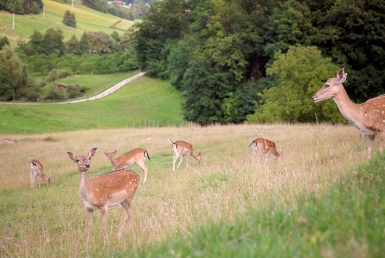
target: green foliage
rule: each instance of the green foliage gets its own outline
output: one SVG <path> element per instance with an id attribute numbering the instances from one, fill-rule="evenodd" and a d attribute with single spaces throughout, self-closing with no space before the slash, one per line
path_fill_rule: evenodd
<path id="1" fill-rule="evenodd" d="M 76 28 L 76 19 L 75 14 L 68 10 L 64 13 L 64 15 L 62 23 L 66 25 L 71 27 Z"/>
<path id="2" fill-rule="evenodd" d="M 76 55 L 80 55 L 82 53 L 81 51 L 80 44 L 78 40 L 75 35 L 73 35 L 70 40 L 69 40 L 65 43 L 66 51 L 67 53 L 71 53 Z"/>
<path id="3" fill-rule="evenodd" d="M 29 88 L 33 87 L 33 81 L 28 72 L 28 68 L 17 56 L 7 44 L 0 51 L 0 96 L 7 98 L 14 98 L 26 95 L 29 90 Z"/>
<path id="4" fill-rule="evenodd" d="M 88 53 L 90 49 L 90 47 L 87 34 L 88 33 L 84 32 L 83 33 L 79 42 L 79 45 L 81 53 Z"/>
<path id="5" fill-rule="evenodd" d="M 314 104 L 311 97 L 315 94 L 327 79 L 334 73 L 338 71 L 338 67 L 332 64 L 330 59 L 322 57 L 320 51 L 315 47 L 305 47 L 298 45 L 290 47 L 288 52 L 285 54 L 277 52 L 274 62 L 271 67 L 267 69 L 267 75 L 276 75 L 279 81 L 279 86 L 267 89 L 260 95 L 262 102 L 258 103 L 255 114 L 247 117 L 247 121 L 251 123 L 258 122 L 289 122 L 316 122 L 315 113 L 320 121 L 344 122 L 343 118 L 340 114 L 334 102 L 328 101 L 322 105 Z"/>
<path id="6" fill-rule="evenodd" d="M 184 117 L 189 121 L 196 122 L 203 125 L 218 122 L 224 122 L 224 116 L 223 109 L 229 109 L 221 102 L 226 98 L 232 97 L 227 93 L 233 91 L 234 83 L 232 80 L 232 75 L 228 72 L 222 70 L 220 66 L 216 66 L 212 67 L 207 57 L 201 54 L 195 53 L 193 58 L 190 62 L 184 78 L 185 80 L 185 85 L 183 95 L 186 98 L 182 108 Z"/>
<path id="7" fill-rule="evenodd" d="M 10 45 L 8 38 L 5 36 L 1 37 L 0 38 L 0 50 L 6 45 Z"/>
<path id="8" fill-rule="evenodd" d="M 87 35 L 90 47 L 90 49 L 95 50 L 97 54 L 98 53 L 110 53 L 115 49 L 115 45 L 114 41 L 111 36 L 104 32 L 100 31 L 98 32 L 88 32 Z"/>
<path id="9" fill-rule="evenodd" d="M 63 100 L 67 98 L 67 95 L 65 91 L 58 89 L 54 87 L 51 88 L 51 89 L 45 97 L 44 99 L 47 100 L 58 101 Z"/>
<path id="10" fill-rule="evenodd" d="M 63 69 L 53 69 L 48 75 L 45 79 L 46 82 L 53 82 L 59 79 L 65 78 L 71 74 L 71 72 L 67 70 Z"/>

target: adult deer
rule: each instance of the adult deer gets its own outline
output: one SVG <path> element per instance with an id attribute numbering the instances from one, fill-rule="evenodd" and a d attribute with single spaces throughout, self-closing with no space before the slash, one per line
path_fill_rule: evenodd
<path id="1" fill-rule="evenodd" d="M 178 141 L 174 142 L 173 143 L 171 139 L 168 139 L 172 145 L 173 151 L 173 171 L 175 171 L 175 164 L 178 158 L 181 157 L 178 165 L 177 168 L 179 168 L 184 156 L 186 156 L 186 160 L 187 166 L 188 168 L 188 157 L 191 156 L 195 158 L 198 162 L 199 164 L 202 157 L 202 153 L 201 152 L 197 153 L 194 152 L 191 144 L 183 141 Z"/>
<path id="2" fill-rule="evenodd" d="M 110 160 L 115 169 L 124 168 L 135 165 L 136 164 L 141 168 L 143 173 L 144 173 L 144 178 L 143 183 L 145 183 L 146 182 L 148 169 L 145 165 L 144 162 L 147 157 L 150 161 L 150 156 L 146 150 L 139 148 L 137 148 L 121 155 L 115 159 L 114 156 L 116 155 L 117 151 L 117 150 L 112 151 L 108 152 L 104 152 L 104 153 Z"/>
<path id="3" fill-rule="evenodd" d="M 79 190 L 80 198 L 87 211 L 87 220 L 86 243 L 89 242 L 90 229 L 92 225 L 93 210 L 101 210 L 102 218 L 103 238 L 105 243 L 107 240 L 107 220 L 109 207 L 115 206 L 119 204 L 124 208 L 125 212 L 123 221 L 118 232 L 118 237 L 120 237 L 123 231 L 126 222 L 128 221 L 128 229 L 131 226 L 132 212 L 131 204 L 136 192 L 140 180 L 138 175 L 133 171 L 125 168 L 96 176 L 90 179 L 87 178 L 87 171 L 91 168 L 90 160 L 95 154 L 98 148 L 92 148 L 87 155 L 75 155 L 71 152 L 66 152 L 70 159 L 77 163 L 79 174 Z"/>
<path id="4" fill-rule="evenodd" d="M 30 188 L 35 188 L 36 178 L 38 179 L 38 184 L 40 188 L 40 177 L 49 185 L 51 181 L 51 178 L 47 176 L 43 173 L 43 166 L 40 161 L 33 159 L 30 163 Z"/>
<path id="5" fill-rule="evenodd" d="M 338 72 L 335 78 L 329 78 L 324 85 L 312 98 L 314 102 L 319 102 L 331 98 L 333 98 L 337 105 L 342 115 L 360 131 L 361 136 L 368 136 L 367 153 L 367 157 L 370 158 L 374 145 L 376 135 L 379 135 L 380 139 L 379 149 L 381 153 L 383 149 L 383 142 L 385 138 L 385 94 L 368 100 L 361 104 L 355 104 L 350 100 L 342 83 L 346 80 L 348 74 L 344 72 L 344 67 L 338 71 Z"/>
<path id="6" fill-rule="evenodd" d="M 265 151 L 267 154 L 265 161 L 265 164 L 272 153 L 274 155 L 278 158 L 282 156 L 282 152 L 278 152 L 276 146 L 274 142 L 267 139 L 262 138 L 258 138 L 254 140 L 253 140 L 251 144 L 248 146 L 253 148 L 253 156 L 255 157 L 256 153 L 260 159 L 260 157 Z"/>

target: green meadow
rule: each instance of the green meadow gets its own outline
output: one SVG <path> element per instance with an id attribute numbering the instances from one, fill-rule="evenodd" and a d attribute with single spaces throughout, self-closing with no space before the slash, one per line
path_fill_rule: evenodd
<path id="1" fill-rule="evenodd" d="M 114 93 L 103 98 L 75 104 L 61 103 L 46 103 L 42 104 L 32 103 L 0 103 L 0 134 L 38 134 L 50 132 L 59 132 L 79 130 L 104 129 L 113 128 L 142 127 L 155 127 L 173 125 L 177 125 L 184 122 L 180 113 L 180 106 L 182 101 L 180 97 L 180 93 L 167 82 L 157 79 L 153 79 L 143 76 L 131 82 Z M 87 76 L 97 81 L 97 86 L 92 85 L 90 91 L 97 94 L 114 85 L 115 83 L 131 76 L 133 74 L 116 74 L 107 76 Z M 80 79 L 75 82 L 83 83 L 89 86 L 91 82 L 81 78 L 85 77 L 79 75 Z M 67 82 L 74 79 L 69 78 L 62 81 Z"/>

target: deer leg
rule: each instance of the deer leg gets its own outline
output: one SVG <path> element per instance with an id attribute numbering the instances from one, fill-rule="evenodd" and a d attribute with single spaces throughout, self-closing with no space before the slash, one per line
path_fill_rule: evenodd
<path id="1" fill-rule="evenodd" d="M 369 135 L 368 137 L 367 152 L 367 156 L 369 160 L 371 158 L 371 154 L 374 147 L 375 135 Z"/>
<path id="2" fill-rule="evenodd" d="M 173 162 L 173 171 L 175 171 L 175 164 L 176 162 L 179 157 L 180 156 L 176 153 L 174 153 Z"/>
<path id="3" fill-rule="evenodd" d="M 102 222 L 103 238 L 104 243 L 106 243 L 108 241 L 107 230 L 108 211 L 108 204 L 105 205 L 101 207 Z"/>
<path id="4" fill-rule="evenodd" d="M 127 228 L 130 229 L 131 227 L 131 221 L 133 212 L 133 208 L 131 207 L 130 202 L 129 200 L 126 200 L 121 203 L 121 206 L 124 208 L 125 212 L 123 221 L 118 232 L 118 238 L 120 238 L 126 227 L 126 223 L 128 222 Z"/>
<path id="5" fill-rule="evenodd" d="M 186 166 L 188 169 L 188 164 L 189 156 L 191 155 L 186 155 Z"/>
<path id="6" fill-rule="evenodd" d="M 41 173 L 39 170 L 40 173 L 37 173 L 38 183 L 39 187 L 40 187 Z"/>
<path id="7" fill-rule="evenodd" d="M 379 150 L 382 155 L 383 150 L 383 146 L 385 137 L 385 132 L 383 132 L 379 134 L 379 140 L 380 138 L 379 146 Z"/>
<path id="8" fill-rule="evenodd" d="M 143 183 L 146 183 L 148 169 L 145 165 L 144 162 L 140 162 L 142 163 L 137 163 L 137 165 L 141 168 L 143 173 L 144 173 L 144 178 Z"/>
<path id="9" fill-rule="evenodd" d="M 30 174 L 30 188 L 33 189 L 34 187 L 34 170 L 31 169 Z"/>
<path id="10" fill-rule="evenodd" d="M 90 229 L 92 225 L 93 210 L 91 209 L 87 209 L 87 220 L 86 225 L 87 223 L 86 239 L 86 240 L 87 245 L 89 241 Z"/>
<path id="11" fill-rule="evenodd" d="M 184 155 L 181 155 L 180 157 L 180 161 L 177 167 L 178 169 L 181 164 L 184 156 Z"/>

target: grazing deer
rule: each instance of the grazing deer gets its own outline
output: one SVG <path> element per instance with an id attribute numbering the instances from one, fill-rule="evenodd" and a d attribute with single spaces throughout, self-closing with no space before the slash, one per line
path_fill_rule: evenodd
<path id="1" fill-rule="evenodd" d="M 132 209 L 131 204 L 135 195 L 140 180 L 138 175 L 133 171 L 125 168 L 96 176 L 90 179 L 87 178 L 87 171 L 91 168 L 90 160 L 95 154 L 98 148 L 92 148 L 87 155 L 75 155 L 71 152 L 66 152 L 70 159 L 77 163 L 79 174 L 79 190 L 80 198 L 88 213 L 87 222 L 86 243 L 88 243 L 93 213 L 94 210 L 101 210 L 102 218 L 103 238 L 105 243 L 107 240 L 107 220 L 109 207 L 115 206 L 119 204 L 124 208 L 125 212 L 124 220 L 120 227 L 118 234 L 119 238 L 123 231 L 125 223 L 128 221 L 128 229 L 131 225 Z"/>
<path id="2" fill-rule="evenodd" d="M 37 179 L 38 177 L 38 184 L 40 188 L 40 177 L 44 179 L 45 182 L 50 186 L 51 178 L 47 176 L 43 173 L 43 165 L 37 160 L 32 160 L 30 163 L 30 188 L 35 188 L 36 177 Z"/>
<path id="3" fill-rule="evenodd" d="M 191 156 L 195 158 L 198 162 L 199 164 L 202 157 L 202 153 L 200 151 L 198 154 L 193 151 L 193 148 L 191 144 L 183 141 L 178 141 L 174 142 L 173 143 L 171 139 L 168 139 L 172 145 L 173 151 L 173 171 L 175 171 L 175 164 L 178 158 L 181 156 L 181 158 L 177 167 L 178 169 L 183 159 L 183 156 L 186 156 L 186 160 L 187 166 L 188 168 L 188 157 Z"/>
<path id="4" fill-rule="evenodd" d="M 381 153 L 383 149 L 383 142 L 385 139 L 385 94 L 368 100 L 361 104 L 355 104 L 350 100 L 342 83 L 346 80 L 348 74 L 344 72 L 344 68 L 340 69 L 335 78 L 330 78 L 316 94 L 312 98 L 314 102 L 319 102 L 331 98 L 333 98 L 343 116 L 359 130 L 361 137 L 366 135 L 368 136 L 367 153 L 367 157 L 370 158 L 374 145 L 376 135 L 379 135 L 380 139 L 379 149 Z"/>
<path id="5" fill-rule="evenodd" d="M 116 155 L 117 151 L 117 150 L 109 152 L 104 153 L 110 160 L 115 169 L 124 168 L 135 165 L 136 164 L 141 168 L 144 174 L 144 178 L 143 183 L 145 183 L 146 182 L 148 169 L 145 165 L 144 162 L 146 157 L 150 160 L 149 153 L 145 150 L 140 148 L 137 148 L 121 155 L 115 159 L 114 156 Z"/>
<path id="6" fill-rule="evenodd" d="M 282 156 L 282 152 L 280 153 L 277 151 L 275 143 L 269 140 L 262 138 L 258 138 L 254 140 L 253 139 L 252 143 L 248 146 L 253 148 L 253 156 L 254 158 L 257 153 L 259 159 L 264 152 L 268 153 L 267 154 L 267 158 L 266 156 L 265 163 L 266 163 L 270 155 L 272 154 L 279 158 Z"/>

